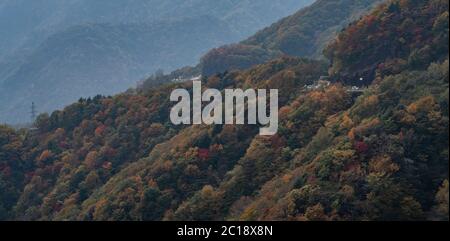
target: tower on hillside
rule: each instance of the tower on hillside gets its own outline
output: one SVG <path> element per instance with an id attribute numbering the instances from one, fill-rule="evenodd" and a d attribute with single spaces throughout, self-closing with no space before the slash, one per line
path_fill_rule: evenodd
<path id="1" fill-rule="evenodd" d="M 37 114 L 36 107 L 34 102 L 32 102 L 31 107 L 30 116 L 31 114 L 31 121 L 34 122 L 36 118 Z"/>

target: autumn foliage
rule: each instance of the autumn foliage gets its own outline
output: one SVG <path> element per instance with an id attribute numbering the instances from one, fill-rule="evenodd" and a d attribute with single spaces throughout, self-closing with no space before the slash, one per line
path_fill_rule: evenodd
<path id="1" fill-rule="evenodd" d="M 136 92 L 128 92 L 112 97 L 99 96 L 80 100 L 62 110 L 38 117 L 35 131 L 19 130 L 0 125 L 0 219 L 29 220 L 312 220 L 448 220 L 449 72 L 448 49 L 448 1 L 391 0 L 345 29 L 329 48 L 332 73 L 340 78 L 351 77 L 356 67 L 369 71 L 374 66 L 390 69 L 383 72 L 379 69 L 366 90 L 357 95 L 350 91 L 345 81 L 333 82 L 330 86 L 309 90 L 305 88 L 327 72 L 327 62 L 289 57 L 282 57 L 248 69 L 213 75 L 204 80 L 204 86 L 218 88 L 278 88 L 280 96 L 280 121 L 278 133 L 273 136 L 258 136 L 258 126 L 249 125 L 177 126 L 171 124 L 168 117 L 171 105 L 169 95 L 174 88 L 192 88 L 192 83 L 172 83 Z M 215 54 L 228 56 L 228 50 L 219 50 Z M 244 48 L 231 53 L 253 52 Z"/>

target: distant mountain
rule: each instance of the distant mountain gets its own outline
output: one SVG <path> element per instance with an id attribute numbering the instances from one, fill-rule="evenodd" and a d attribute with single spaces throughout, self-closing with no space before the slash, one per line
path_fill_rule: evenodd
<path id="1" fill-rule="evenodd" d="M 28 120 L 30 103 L 35 102 L 40 111 L 48 111 L 59 108 L 83 96 L 93 96 L 99 94 L 107 95 L 117 93 L 135 85 L 134 83 L 146 73 L 159 68 L 178 68 L 187 63 L 191 63 L 199 59 L 200 55 L 211 47 L 219 45 L 235 39 L 231 31 L 226 24 L 215 18 L 202 16 L 196 18 L 153 24 L 134 24 L 118 25 L 96 24 L 75 26 L 52 36 L 41 45 L 23 62 L 15 73 L 7 77 L 0 86 L 0 110 L 2 114 L 1 121 L 12 123 Z"/>
<path id="2" fill-rule="evenodd" d="M 303 0 L 264 1 L 248 0 L 243 1 L 231 0 L 212 1 L 206 0 L 154 0 L 150 1 L 138 0 L 129 1 L 121 0 L 101 0 L 97 1 L 83 0 L 38 0 L 34 1 L 20 0 L 1 0 L 0 5 L 0 113 L 0 122 L 17 123 L 29 121 L 29 105 L 34 101 L 40 112 L 50 112 L 80 98 L 100 94 L 106 95 L 117 93 L 135 85 L 138 80 L 160 69 L 171 70 L 196 63 L 205 52 L 214 47 L 240 40 L 261 28 L 313 1 Z"/>
<path id="3" fill-rule="evenodd" d="M 202 58 L 201 63 L 202 73 L 208 75 L 232 69 L 244 69 L 258 63 L 262 63 L 272 58 L 282 55 L 288 55 L 302 57 L 319 58 L 323 58 L 322 51 L 329 41 L 335 37 L 338 32 L 351 22 L 355 20 L 382 1 L 374 0 L 318 0 L 311 5 L 299 11 L 292 15 L 282 19 L 238 44 L 228 45 L 218 48 L 212 50 Z"/>
<path id="4" fill-rule="evenodd" d="M 88 0 L 0 0 L 0 52 L 7 54 L 12 52 L 23 45 L 30 47 L 36 46 L 48 36 L 56 32 L 71 26 L 86 23 L 107 23 L 114 24 L 151 22 L 170 19 L 177 19 L 202 15 L 215 16 L 228 23 L 241 37 L 249 35 L 275 21 L 279 18 L 290 14 L 302 7 L 313 2 L 313 0 L 282 0 L 278 1 L 264 0 L 220 0 L 216 1 L 204 0 L 98 0 L 94 1 Z"/>

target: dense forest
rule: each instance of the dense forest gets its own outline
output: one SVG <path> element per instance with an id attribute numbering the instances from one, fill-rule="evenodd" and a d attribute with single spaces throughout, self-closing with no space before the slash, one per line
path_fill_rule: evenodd
<path id="1" fill-rule="evenodd" d="M 40 115 L 35 122 L 36 129 L 18 130 L 0 125 L 0 219 L 9 220 L 325 220 L 329 221 L 352 220 L 449 220 L 449 74 L 448 41 L 449 24 L 447 0 L 389 0 L 352 22 L 323 51 L 328 60 L 313 60 L 291 56 L 283 56 L 244 70 L 222 72 L 202 77 L 203 88 L 279 88 L 279 131 L 273 136 L 258 136 L 258 125 L 213 125 L 174 126 L 169 122 L 170 92 L 176 88 L 192 89 L 192 82 L 171 83 L 138 91 L 131 91 L 112 97 L 83 98 L 62 110 Z M 332 85 L 311 89 L 304 88 L 329 73 Z M 350 85 L 368 86 L 359 92 L 353 92 Z"/>

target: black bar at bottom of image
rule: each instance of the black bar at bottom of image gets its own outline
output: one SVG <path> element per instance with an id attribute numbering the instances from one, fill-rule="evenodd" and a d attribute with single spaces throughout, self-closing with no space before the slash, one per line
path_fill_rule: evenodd
<path id="1" fill-rule="evenodd" d="M 164 239 L 175 240 L 298 240 L 314 238 L 329 239 L 342 238 L 359 240 L 374 239 L 399 238 L 404 239 L 408 237 L 415 238 L 423 237 L 428 240 L 448 233 L 448 222 L 222 222 L 202 222 L 195 221 L 191 222 L 0 222 L 0 231 L 4 236 L 9 232 L 18 238 L 22 236 L 28 236 L 34 238 L 44 238 L 48 240 L 54 238 L 58 240 L 65 237 L 72 239 L 112 238 L 122 240 L 159 240 Z"/>

